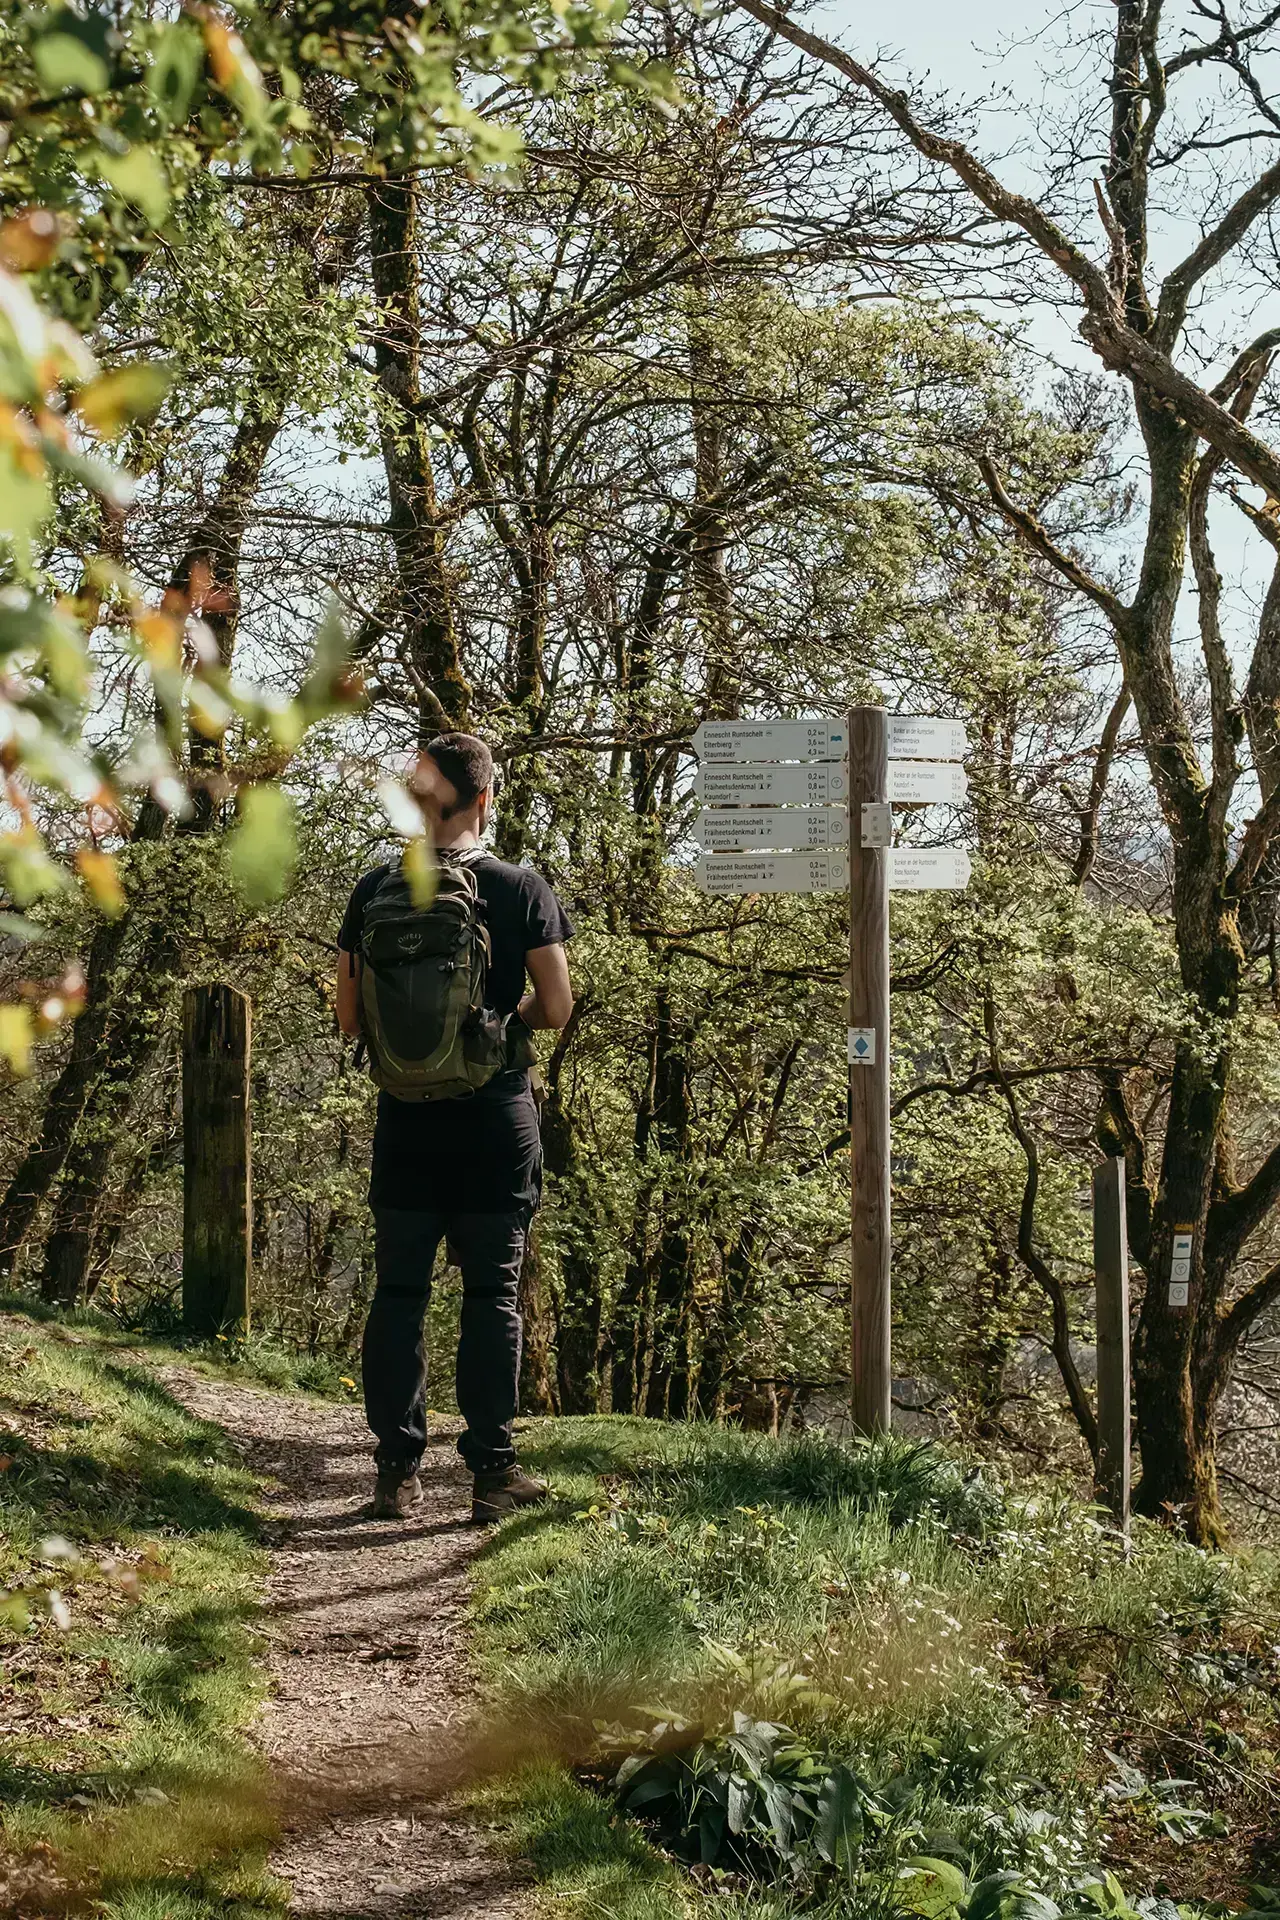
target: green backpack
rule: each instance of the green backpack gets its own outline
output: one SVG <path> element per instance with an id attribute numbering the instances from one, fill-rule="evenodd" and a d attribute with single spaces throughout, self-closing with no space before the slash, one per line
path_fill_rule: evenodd
<path id="1" fill-rule="evenodd" d="M 406 1103 L 453 1098 L 474 1092 L 510 1063 L 504 1020 L 484 1004 L 491 948 L 474 872 L 465 855 L 439 853 L 436 892 L 428 907 L 414 906 L 407 878 L 398 864 L 388 870 L 366 904 L 361 945 L 360 1023 L 368 1049 L 371 1075 L 378 1086 Z"/>

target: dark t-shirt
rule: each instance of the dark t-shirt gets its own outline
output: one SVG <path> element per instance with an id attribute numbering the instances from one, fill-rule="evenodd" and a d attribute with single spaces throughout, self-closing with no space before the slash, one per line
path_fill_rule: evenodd
<path id="1" fill-rule="evenodd" d="M 526 1070 L 499 1073 L 471 1097 L 406 1103 L 385 1092 L 379 1093 L 369 1198 L 374 1207 L 405 1210 L 487 1212 L 536 1206 L 541 1184 L 541 1159 L 536 1108 Z M 530 868 L 508 864 L 484 853 L 472 862 L 492 947 L 486 1001 L 501 1016 L 515 1011 L 526 987 L 526 953 L 571 939 L 573 927 L 548 883 Z M 359 951 L 367 902 L 389 868 L 383 865 L 362 876 L 352 892 L 338 937 L 339 948 L 351 954 Z"/>

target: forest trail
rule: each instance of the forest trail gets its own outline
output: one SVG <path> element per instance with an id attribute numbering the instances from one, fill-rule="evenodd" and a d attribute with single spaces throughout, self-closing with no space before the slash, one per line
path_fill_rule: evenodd
<path id="1" fill-rule="evenodd" d="M 469 1522 L 470 1486 L 448 1431 L 433 1430 L 423 1471 L 424 1502 L 409 1519 L 375 1522 L 366 1518 L 372 1486 L 369 1437 L 360 1410 L 214 1381 L 180 1367 L 165 1367 L 163 1382 L 192 1412 L 221 1426 L 268 1487 L 264 1504 L 273 1567 L 266 1598 L 267 1664 L 274 1684 L 253 1734 L 279 1785 L 284 1829 L 270 1864 L 291 1889 L 291 1914 L 381 1920 L 411 1913 L 420 1920 L 521 1920 L 533 1905 L 526 1876 L 493 1845 L 490 1834 L 446 1804 L 466 1773 L 473 1688 L 466 1657 L 464 1616 L 471 1565 L 486 1536 Z"/>

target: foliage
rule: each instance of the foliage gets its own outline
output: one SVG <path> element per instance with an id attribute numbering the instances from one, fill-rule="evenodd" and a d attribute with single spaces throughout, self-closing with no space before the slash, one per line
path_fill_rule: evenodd
<path id="1" fill-rule="evenodd" d="M 562 1495 L 558 1511 L 511 1522 L 480 1563 L 476 1649 L 493 1711 L 515 1750 L 548 1745 L 689 1866 L 692 1908 L 755 1889 L 760 1912 L 883 1913 L 1021 1915 L 1023 1920 L 1111 1913 L 1167 1920 L 1157 1901 L 1170 1898 L 1198 1920 L 1235 1885 L 1243 1899 L 1255 1837 L 1265 1855 L 1279 1692 L 1272 1648 L 1280 1596 L 1273 1564 L 1236 1565 L 1139 1526 L 1127 1557 L 1090 1510 L 1064 1497 L 969 1483 L 971 1507 L 937 1496 L 967 1481 L 946 1457 L 898 1442 L 849 1451 L 829 1442 L 777 1443 L 705 1427 L 594 1419 L 540 1425 L 528 1449 Z M 1118 1765 L 1163 1785 L 1155 1796 L 1117 1800 Z M 1173 1805 L 1215 1813 L 1169 1833 Z"/>
<path id="2" fill-rule="evenodd" d="M 76 855 L 81 876 L 104 913 L 122 913 L 125 899 L 103 836 L 130 834 L 125 801 L 133 789 L 180 816 L 192 810 L 175 757 L 185 725 L 219 743 L 235 718 L 287 753 L 316 719 L 350 704 L 356 689 L 344 672 L 345 634 L 335 617 L 321 627 L 312 668 L 291 699 L 236 679 L 206 622 L 198 571 L 155 605 L 113 555 L 109 527 L 135 499 L 129 476 L 86 450 L 97 439 L 112 441 L 156 411 L 181 363 L 132 357 L 103 370 L 76 329 L 121 299 L 156 247 L 168 252 L 199 239 L 211 168 L 282 168 L 304 180 L 321 159 L 354 161 L 373 172 L 466 158 L 479 165 L 510 161 L 519 140 L 468 101 L 465 76 L 482 72 L 548 89 L 567 61 L 609 36 L 607 9 L 494 3 L 458 19 L 442 13 L 421 36 L 371 13 L 305 5 L 277 15 L 249 9 L 237 27 L 211 14 L 156 21 L 143 9 L 32 8 L 10 13 L 0 30 L 5 76 L 0 92 L 6 167 L 0 233 L 0 538 L 9 549 L 11 582 L 0 596 L 0 740 L 7 802 L 19 824 L 0 835 L 0 885 L 20 909 L 68 882 L 65 867 L 46 850 L 28 792 L 33 786 L 87 809 L 87 834 Z M 93 687 L 92 634 L 113 626 L 149 680 L 160 725 L 112 755 L 86 750 L 85 727 Z M 287 797 L 272 788 L 248 789 L 232 869 L 255 902 L 285 889 L 292 861 Z M 26 1072 L 32 1038 L 74 1007 L 71 995 L 42 994 L 37 1017 L 20 1003 L 2 1009 L 0 1059 Z M 75 496 L 88 494 L 87 541 L 76 541 L 81 579 L 68 593 L 32 551 L 56 504 L 67 528 L 86 517 Z M 346 85 L 340 132 L 303 97 Z M 288 356 L 295 379 L 310 370 L 297 353 Z M 5 931 L 24 938 L 29 930 L 11 914 Z M 662 89 L 656 66 L 644 84 Z"/>
<path id="3" fill-rule="evenodd" d="M 0 1580 L 44 1599 L 39 1612 L 5 1617 L 0 1659 L 11 1720 L 0 1777 L 0 1832 L 31 1903 L 89 1895 L 122 1920 L 176 1900 L 194 1920 L 236 1897 L 248 1912 L 275 1911 L 277 1901 L 263 1862 L 274 1829 L 258 1764 L 245 1747 L 241 1731 L 261 1698 L 263 1684 L 251 1625 L 261 1564 L 256 1522 L 247 1505 L 255 1486 L 219 1430 L 185 1412 L 146 1369 L 85 1328 L 72 1330 L 4 1314 L 0 1337 L 7 1382 L 0 1498 L 5 1534 Z"/>

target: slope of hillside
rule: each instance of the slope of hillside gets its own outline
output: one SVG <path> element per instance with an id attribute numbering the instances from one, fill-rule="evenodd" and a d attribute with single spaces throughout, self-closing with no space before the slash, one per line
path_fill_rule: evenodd
<path id="1" fill-rule="evenodd" d="M 673 1900 L 699 1915 L 825 1913 L 858 1920 L 893 1914 L 1044 1920 L 1053 1916 L 1279 1911 L 1280 1799 L 1280 1612 L 1275 1561 L 1208 1556 L 1150 1527 L 1138 1527 L 1128 1554 L 1088 1508 L 1048 1488 L 1011 1496 L 934 1450 L 898 1441 L 850 1452 L 814 1436 L 780 1444 L 730 1431 L 625 1420 L 546 1422 L 532 1453 L 565 1496 L 555 1517 L 529 1516 L 506 1527 L 478 1571 L 478 1655 L 511 1738 L 545 1750 L 510 1805 L 521 1834 L 577 1913 L 669 1915 Z"/>

